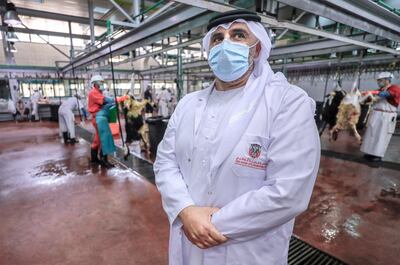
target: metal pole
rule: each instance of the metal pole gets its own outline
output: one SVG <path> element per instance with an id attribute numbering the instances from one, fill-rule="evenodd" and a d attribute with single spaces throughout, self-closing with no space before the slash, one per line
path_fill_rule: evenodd
<path id="1" fill-rule="evenodd" d="M 324 92 L 322 101 L 324 102 L 326 94 L 327 94 L 327 89 L 330 73 L 330 66 L 327 71 L 326 77 L 325 84 Z"/>
<path id="2" fill-rule="evenodd" d="M 115 104 L 116 104 L 117 116 L 118 123 L 119 125 L 119 129 L 121 136 L 122 143 L 123 147 L 125 147 L 125 143 L 124 138 L 122 133 L 122 129 L 119 114 L 119 107 L 117 99 L 115 84 L 116 84 L 115 80 L 114 69 L 112 58 L 112 55 L 111 46 L 109 46 L 109 52 L 110 62 L 112 77 L 113 88 Z M 128 153 L 129 155 L 129 152 Z"/>
<path id="3" fill-rule="evenodd" d="M 177 50 L 177 83 L 176 81 L 177 87 L 177 99 L 178 101 L 181 99 L 182 95 L 183 79 L 182 81 L 183 76 L 182 57 L 182 49 L 180 46 Z M 178 41 L 178 45 L 182 43 L 182 37 L 180 32 L 177 36 Z"/>
<path id="4" fill-rule="evenodd" d="M 77 100 L 78 111 L 81 122 L 83 122 L 82 116 L 80 110 L 79 102 L 77 94 L 78 94 L 77 85 L 77 81 L 75 77 L 75 70 L 73 64 L 72 65 L 73 81 L 74 81 L 75 87 L 75 94 L 76 94 L 75 96 Z M 70 90 L 71 92 L 71 89 Z"/>
<path id="5" fill-rule="evenodd" d="M 139 15 L 140 11 L 140 0 L 133 0 L 132 4 L 133 6 L 133 16 L 135 17 L 135 21 L 138 25 L 140 23 L 140 19 L 138 15 Z"/>
<path id="6" fill-rule="evenodd" d="M 91 45 L 94 45 L 95 41 L 94 23 L 93 5 L 93 0 L 88 0 L 88 6 L 89 16 L 90 34 Z"/>
<path id="7" fill-rule="evenodd" d="M 3 31 L 1 32 L 2 36 L 3 48 L 6 61 L 8 65 L 14 65 L 16 64 L 15 59 L 13 53 L 11 53 L 10 49 L 10 45 L 8 41 L 7 40 L 5 31 Z M 1 23 L 3 28 L 7 28 L 7 24 L 5 24 L 4 19 L 4 15 L 6 11 L 6 7 L 7 1 L 2 0 L 1 2 L 0 0 L 1 16 Z"/>
<path id="8" fill-rule="evenodd" d="M 70 40 L 70 59 L 72 62 L 74 55 L 74 50 L 73 43 L 72 32 L 71 21 L 68 21 L 69 32 Z M 73 66 L 72 68 L 74 68 Z M 74 73 L 74 70 L 73 71 Z"/>

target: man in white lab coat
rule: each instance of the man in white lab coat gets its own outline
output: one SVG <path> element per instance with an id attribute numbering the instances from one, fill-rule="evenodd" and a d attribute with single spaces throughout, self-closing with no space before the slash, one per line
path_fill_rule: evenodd
<path id="1" fill-rule="evenodd" d="M 64 140 L 64 143 L 69 143 L 74 144 L 78 142 L 76 139 L 75 134 L 75 119 L 74 110 L 77 109 L 80 111 L 79 109 L 82 105 L 81 99 L 81 95 L 79 93 L 75 95 L 77 96 L 71 97 L 69 98 L 62 103 L 58 111 L 59 119 L 59 123 L 60 133 L 61 133 Z"/>
<path id="2" fill-rule="evenodd" d="M 288 248 L 296 216 L 307 209 L 319 166 L 320 148 L 318 132 L 314 121 L 315 103 L 303 90 L 288 83 L 282 73 L 273 73 L 267 61 L 271 47 L 271 42 L 257 15 L 251 11 L 240 10 L 222 14 L 211 20 L 207 27 L 209 31 L 203 40 L 203 46 L 208 54 L 208 61 L 216 77 L 215 81 L 206 89 L 189 94 L 182 99 L 171 117 L 164 137 L 159 146 L 155 164 L 156 183 L 162 197 L 162 202 L 170 223 L 169 265 L 287 265 Z"/>
<path id="3" fill-rule="evenodd" d="M 168 117 L 169 115 L 168 107 L 168 103 L 171 99 L 171 95 L 169 91 L 164 87 L 162 87 L 162 91 L 160 93 L 159 98 L 158 96 L 159 101 L 158 105 L 159 111 L 159 115 L 164 117 Z"/>
<path id="4" fill-rule="evenodd" d="M 368 120 L 367 129 L 364 135 L 363 142 L 361 146 L 361 151 L 366 154 L 364 156 L 366 160 L 378 162 L 384 157 L 385 153 L 396 127 L 397 108 L 398 108 L 400 101 L 400 86 L 391 84 L 391 80 L 393 79 L 393 75 L 388 72 L 383 72 L 379 74 L 377 81 L 379 88 L 379 93 L 376 98 L 376 102 L 373 104 L 371 113 Z"/>
<path id="5" fill-rule="evenodd" d="M 38 88 L 34 88 L 33 93 L 30 98 L 32 106 L 32 110 L 31 115 L 36 117 L 35 118 L 34 121 L 39 121 L 39 106 L 38 104 L 42 96 Z"/>

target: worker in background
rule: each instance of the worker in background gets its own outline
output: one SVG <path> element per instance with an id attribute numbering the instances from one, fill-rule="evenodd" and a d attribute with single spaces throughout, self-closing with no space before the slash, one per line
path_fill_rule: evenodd
<path id="1" fill-rule="evenodd" d="M 159 96 L 158 99 L 158 106 L 159 110 L 158 115 L 160 116 L 167 117 L 169 116 L 168 107 L 168 103 L 171 99 L 171 95 L 169 91 L 163 86 Z"/>
<path id="2" fill-rule="evenodd" d="M 289 242 L 292 234 L 295 217 L 307 209 L 318 170 L 320 157 L 320 140 L 314 119 L 315 103 L 303 90 L 289 83 L 281 72 L 274 74 L 267 60 L 271 50 L 271 42 L 258 14 L 245 10 L 236 10 L 220 14 L 212 19 L 207 27 L 209 31 L 203 39 L 203 47 L 208 56 L 208 62 L 216 78 L 214 83 L 206 89 L 187 94 L 179 103 L 169 122 L 163 139 L 159 146 L 154 167 L 156 183 L 161 194 L 163 205 L 170 223 L 169 265 L 210 265 L 223 264 L 270 265 L 287 264 Z"/>
<path id="3" fill-rule="evenodd" d="M 71 97 L 65 100 L 61 105 L 58 111 L 59 119 L 59 124 L 60 132 L 62 135 L 65 144 L 68 143 L 74 144 L 78 142 L 75 135 L 75 117 L 74 110 L 79 109 L 82 104 L 81 101 L 81 96 L 78 92 L 74 97 Z"/>
<path id="4" fill-rule="evenodd" d="M 31 114 L 32 116 L 32 120 L 35 121 L 39 121 L 39 106 L 38 104 L 41 99 L 42 99 L 42 95 L 38 88 L 37 87 L 32 90 L 34 91 L 30 98 L 32 106 L 31 108 L 32 110 Z M 33 118 L 34 115 L 34 120 Z"/>
<path id="5" fill-rule="evenodd" d="M 24 101 L 20 98 L 19 98 L 17 102 L 16 109 L 17 109 L 17 113 L 16 114 L 21 116 L 22 119 L 24 119 L 24 115 L 26 115 L 27 120 L 29 120 L 29 116 L 30 110 L 29 108 Z"/>
<path id="6" fill-rule="evenodd" d="M 80 113 L 81 111 L 83 121 L 84 121 L 88 120 L 87 105 L 87 100 L 86 100 L 82 98 L 79 102 L 80 103 L 79 108 L 80 106 Z"/>
<path id="7" fill-rule="evenodd" d="M 105 97 L 102 92 L 104 91 L 104 81 L 103 77 L 99 75 L 96 75 L 91 78 L 90 84 L 93 86 L 88 95 L 88 110 L 92 116 L 92 123 L 95 129 L 95 135 L 91 147 L 91 163 L 97 163 L 106 168 L 110 168 L 114 166 L 108 161 L 108 155 L 115 152 L 115 147 L 114 142 L 108 121 L 111 108 L 115 107 L 115 99 L 110 97 Z M 117 102 L 123 101 L 128 97 L 117 98 Z"/>
<path id="8" fill-rule="evenodd" d="M 133 146 L 132 150 L 140 156 L 141 150 L 140 145 L 140 141 L 143 137 L 141 136 L 140 131 L 143 125 L 144 125 L 143 116 L 142 112 L 147 104 L 148 104 L 148 100 L 140 101 L 136 100 L 132 94 L 129 94 L 129 98 L 124 102 L 124 107 L 126 110 L 126 140 L 127 144 L 132 144 Z"/>
<path id="9" fill-rule="evenodd" d="M 99 136 L 101 149 L 100 150 L 100 164 L 108 169 L 114 166 L 108 161 L 108 155 L 113 154 L 116 150 L 114 140 L 109 124 L 110 116 L 110 112 L 112 108 L 117 108 L 114 97 L 104 97 L 103 104 L 100 109 L 96 114 L 95 118 Z M 118 97 L 117 100 L 118 103 L 126 100 L 129 96 L 125 96 L 121 97 Z"/>
<path id="10" fill-rule="evenodd" d="M 361 151 L 366 154 L 363 156 L 369 161 L 381 161 L 384 156 L 392 136 L 395 130 L 396 126 L 397 109 L 400 103 L 400 86 L 392 84 L 393 75 L 388 72 L 383 72 L 379 74 L 377 81 L 379 88 L 379 93 L 376 101 L 372 106 L 372 111 L 369 117 L 366 131 L 364 135 L 363 142 L 361 146 Z"/>
<path id="11" fill-rule="evenodd" d="M 151 85 L 147 85 L 147 87 L 144 93 L 144 99 L 147 100 L 146 109 L 146 113 L 148 113 L 152 114 L 154 110 L 154 109 L 152 105 L 153 99 Z"/>
<path id="12" fill-rule="evenodd" d="M 93 141 L 91 147 L 91 163 L 100 163 L 101 161 L 99 158 L 100 141 L 99 137 L 98 128 L 96 122 L 96 115 L 101 109 L 104 103 L 104 97 L 103 93 L 104 87 L 104 78 L 100 75 L 96 75 L 91 78 L 90 83 L 92 87 L 88 95 L 88 111 L 92 117 L 92 124 L 95 130 Z"/>
<path id="13" fill-rule="evenodd" d="M 19 99 L 20 99 L 19 90 L 17 85 L 13 84 L 12 87 L 11 92 L 10 90 L 11 96 L 11 97 L 15 105 L 16 105 Z"/>
<path id="14" fill-rule="evenodd" d="M 109 88 L 107 84 L 104 83 L 105 89 L 104 88 L 103 93 L 104 97 L 113 97 L 112 93 L 111 93 Z"/>
<path id="15" fill-rule="evenodd" d="M 168 113 L 170 114 L 173 113 L 173 112 L 175 108 L 177 103 L 176 94 L 175 95 L 174 90 L 168 89 L 167 89 L 170 94 L 170 100 L 169 100 L 167 105 L 168 109 Z"/>

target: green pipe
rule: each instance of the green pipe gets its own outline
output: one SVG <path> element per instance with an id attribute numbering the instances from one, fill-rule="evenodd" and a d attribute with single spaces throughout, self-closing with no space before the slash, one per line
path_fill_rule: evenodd
<path id="1" fill-rule="evenodd" d="M 106 30 L 105 36 L 107 36 L 111 34 L 111 23 L 110 19 L 107 19 L 106 24 L 107 32 Z"/>
<path id="2" fill-rule="evenodd" d="M 394 13 L 395 14 L 400 16 L 400 9 L 397 9 L 391 6 L 382 0 L 374 0 L 374 2 L 375 2 L 382 7 Z"/>
<path id="3" fill-rule="evenodd" d="M 159 1 L 152 6 L 139 13 L 139 14 L 133 17 L 133 19 L 134 19 L 144 14 L 145 14 L 150 11 L 156 8 L 164 2 L 166 0 L 161 0 Z"/>

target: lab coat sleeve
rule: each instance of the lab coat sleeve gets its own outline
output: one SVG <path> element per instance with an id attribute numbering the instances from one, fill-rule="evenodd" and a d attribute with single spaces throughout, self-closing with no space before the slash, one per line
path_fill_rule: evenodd
<path id="1" fill-rule="evenodd" d="M 296 216 L 307 209 L 317 174 L 320 157 L 320 143 L 317 129 L 314 120 L 315 102 L 304 93 L 294 90 L 286 93 L 280 108 L 274 119 L 270 133 L 270 142 L 267 150 L 268 162 L 264 184 L 260 189 L 247 192 L 224 206 L 212 216 L 212 222 L 220 232 L 229 238 L 228 244 L 252 239 L 261 235 L 288 222 Z"/>
<path id="2" fill-rule="evenodd" d="M 158 147 L 156 160 L 154 164 L 155 178 L 157 187 L 161 194 L 163 207 L 168 216 L 169 221 L 172 226 L 181 225 L 178 215 L 183 209 L 191 205 L 195 205 L 189 193 L 178 164 L 176 156 L 175 144 L 178 116 L 182 109 L 180 106 L 173 114 L 170 119 L 163 139 Z"/>

